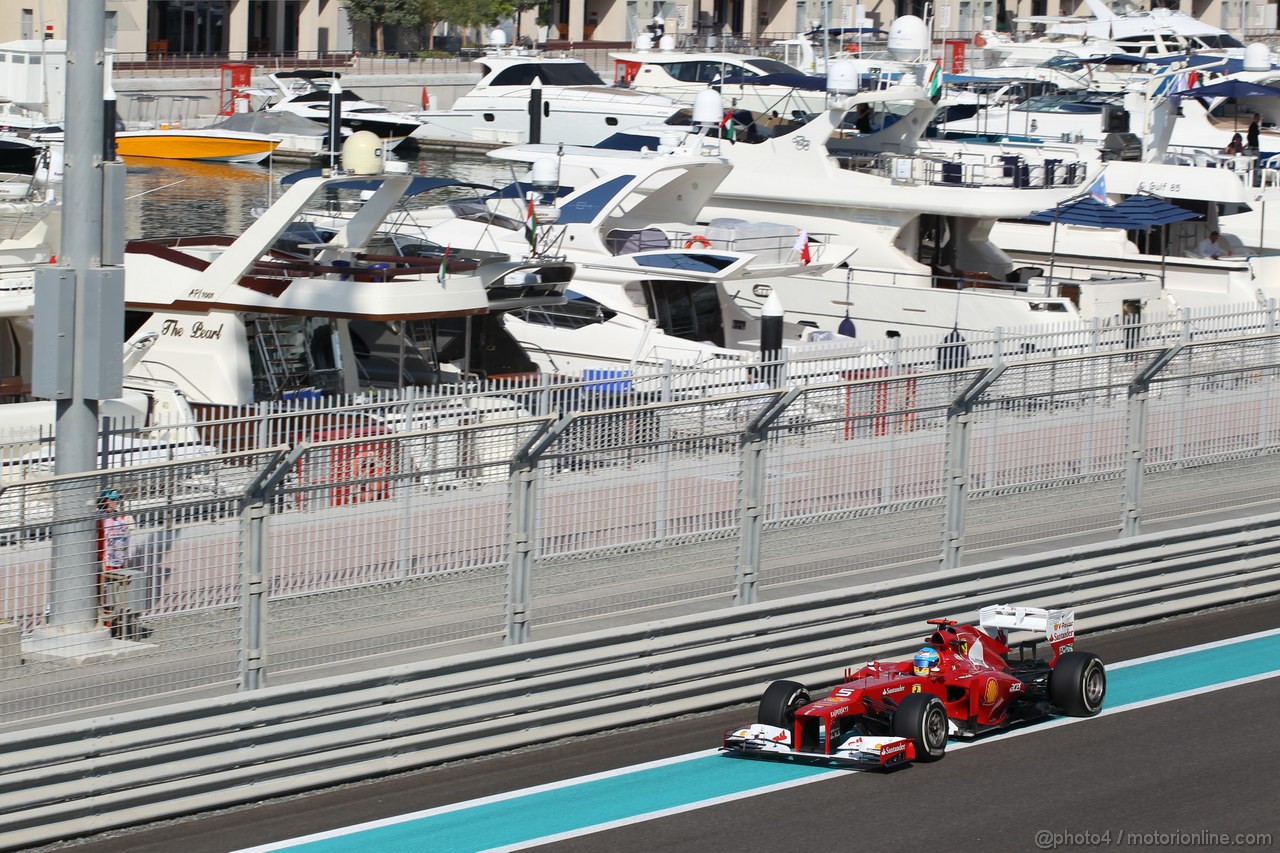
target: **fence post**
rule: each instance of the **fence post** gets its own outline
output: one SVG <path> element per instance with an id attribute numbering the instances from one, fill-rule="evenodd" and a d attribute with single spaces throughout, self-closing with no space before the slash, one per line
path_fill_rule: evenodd
<path id="1" fill-rule="evenodd" d="M 267 567 L 270 563 L 268 530 L 270 511 L 264 494 L 256 494 L 244 507 L 242 512 L 243 528 L 242 602 L 241 623 L 241 690 L 255 690 L 266 686 L 264 639 L 267 601 Z"/>
<path id="2" fill-rule="evenodd" d="M 308 444 L 302 443 L 289 450 L 279 449 L 266 458 L 254 479 L 248 486 L 240 503 L 242 560 L 241 572 L 240 667 L 240 690 L 260 689 L 266 686 L 265 644 L 270 562 L 269 518 L 278 488 L 291 471 L 295 470 L 299 459 L 307 452 Z"/>
<path id="3" fill-rule="evenodd" d="M 506 644 L 513 645 L 527 642 L 529 638 L 529 591 L 534 548 L 536 493 L 538 473 L 534 464 L 528 462 L 513 467 L 511 505 L 512 549 L 510 563 L 506 623 Z"/>
<path id="4" fill-rule="evenodd" d="M 512 540 L 509 563 L 505 645 L 514 645 L 527 642 L 531 636 L 529 624 L 531 608 L 530 594 L 532 569 L 536 548 L 539 473 L 538 464 L 542 455 L 574 420 L 574 415 L 567 415 L 553 421 L 549 418 L 513 455 L 511 465 L 510 525 Z"/>
<path id="5" fill-rule="evenodd" d="M 1144 485 L 1149 391 L 1151 380 L 1173 360 L 1184 348 L 1184 344 L 1178 344 L 1170 348 L 1161 351 L 1132 378 L 1128 391 L 1126 434 L 1126 461 L 1124 499 L 1122 514 L 1121 537 L 1129 537 L 1140 535 L 1142 518 L 1142 497 Z"/>
<path id="6" fill-rule="evenodd" d="M 970 436 L 971 415 L 976 402 L 1008 368 L 1002 363 L 997 363 L 994 367 L 978 375 L 969 386 L 956 397 L 948 408 L 944 472 L 945 479 L 943 549 L 941 562 L 943 570 L 961 567 L 965 528 L 965 505 L 968 497 Z"/>
<path id="7" fill-rule="evenodd" d="M 763 506 L 764 502 L 765 436 L 763 430 L 745 433 L 742 451 L 741 480 L 740 539 L 736 570 L 735 591 L 735 605 L 753 604 L 757 601 L 757 580 L 761 563 L 762 545 Z"/>

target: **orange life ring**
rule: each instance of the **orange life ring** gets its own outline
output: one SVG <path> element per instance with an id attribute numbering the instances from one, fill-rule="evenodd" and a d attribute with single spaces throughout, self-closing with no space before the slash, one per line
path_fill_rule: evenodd
<path id="1" fill-rule="evenodd" d="M 973 45 L 977 48 L 981 48 L 985 47 L 986 41 L 985 36 L 981 32 L 974 34 L 973 41 Z"/>
<path id="2" fill-rule="evenodd" d="M 685 242 L 684 247 L 686 249 L 693 248 L 694 244 L 698 244 L 705 248 L 711 248 L 711 243 L 704 235 L 695 235 Z"/>

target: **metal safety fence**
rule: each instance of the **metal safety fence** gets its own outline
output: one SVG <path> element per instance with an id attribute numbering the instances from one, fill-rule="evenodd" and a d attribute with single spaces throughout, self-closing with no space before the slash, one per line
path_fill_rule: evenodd
<path id="1" fill-rule="evenodd" d="M 51 476 L 46 452 L 9 456 L 0 506 L 0 726 L 248 689 L 677 615 L 706 612 L 848 583 L 868 572 L 906 574 L 954 569 L 1013 545 L 1047 546 L 1067 535 L 1136 536 L 1148 522 L 1193 518 L 1207 511 L 1243 512 L 1267 504 L 1280 481 L 1280 332 L 1242 336 L 1169 334 L 1158 347 L 1078 348 L 1054 357 L 1027 352 L 940 369 L 936 361 L 862 354 L 856 363 L 807 369 L 812 381 L 796 381 L 792 362 L 766 363 L 762 382 L 747 384 L 729 366 L 709 369 L 696 396 L 687 374 L 618 377 L 447 400 L 391 397 L 338 407 L 260 408 L 192 423 L 196 441 L 152 444 L 144 455 L 104 455 L 114 466 L 89 475 Z M 68 552 L 59 533 L 97 529 L 96 546 Z M 113 489 L 124 499 L 118 508 L 100 497 Z M 98 618 L 76 622 L 65 615 L 87 610 Z M 164 434 L 187 436 L 169 422 Z"/>

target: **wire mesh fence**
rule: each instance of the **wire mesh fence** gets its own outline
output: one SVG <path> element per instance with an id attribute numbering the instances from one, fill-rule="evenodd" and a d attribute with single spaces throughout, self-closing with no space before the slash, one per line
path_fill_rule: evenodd
<path id="1" fill-rule="evenodd" d="M 654 372 L 644 384 L 623 379 L 475 390 L 447 399 L 387 395 L 206 413 L 190 424 L 107 425 L 118 442 L 152 440 L 147 453 L 108 455 L 111 467 L 87 475 L 53 476 L 47 452 L 8 454 L 0 505 L 0 725 L 114 705 L 226 691 L 582 630 L 616 621 L 705 612 L 759 596 L 792 594 L 869 570 L 946 565 L 947 550 L 972 559 L 995 548 L 1049 542 L 1066 534 L 1135 532 L 1143 521 L 1174 519 L 1268 502 L 1279 480 L 1280 332 L 1195 340 L 1184 328 L 1158 348 L 1092 347 L 1053 357 L 1025 355 L 941 370 L 901 346 L 807 372 L 816 382 L 797 383 L 786 361 L 752 379 L 731 366 L 705 369 L 699 385 Z M 112 555 L 115 517 L 128 517 L 123 561 Z"/>

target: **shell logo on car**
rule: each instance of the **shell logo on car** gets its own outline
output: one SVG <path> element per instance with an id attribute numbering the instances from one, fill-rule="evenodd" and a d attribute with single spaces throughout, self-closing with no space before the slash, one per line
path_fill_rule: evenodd
<path id="1" fill-rule="evenodd" d="M 984 686 L 981 702 L 985 705 L 994 705 L 998 698 L 998 685 L 995 678 L 988 678 Z"/>

